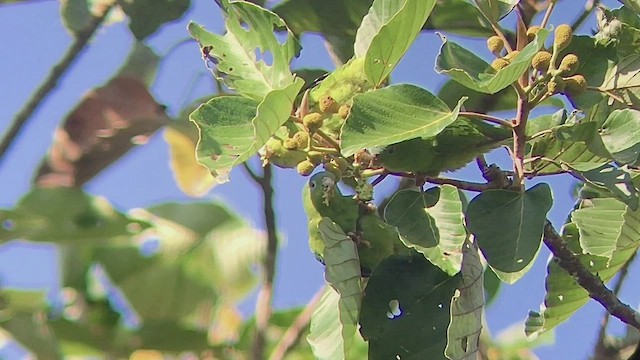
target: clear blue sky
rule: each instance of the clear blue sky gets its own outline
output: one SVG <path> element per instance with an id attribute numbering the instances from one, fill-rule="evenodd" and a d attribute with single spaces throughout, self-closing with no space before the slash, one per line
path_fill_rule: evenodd
<path id="1" fill-rule="evenodd" d="M 51 143 L 53 130 L 88 90 L 104 83 L 111 77 L 125 58 L 133 40 L 125 24 L 118 23 L 102 29 L 87 50 L 32 119 L 0 168 L 0 208 L 12 207 L 20 197 L 29 190 L 32 173 Z M 0 62 L 0 129 L 6 129 L 15 114 L 61 56 L 71 42 L 71 38 L 60 22 L 57 1 L 42 1 L 31 4 L 0 7 L 0 29 L 3 52 Z M 278 308 L 302 305 L 312 296 L 323 281 L 322 268 L 314 259 L 307 247 L 306 220 L 300 200 L 299 192 L 305 180 L 292 171 L 276 171 L 277 210 L 279 229 L 286 239 L 280 253 L 274 305 Z M 170 200 L 189 200 L 176 186 L 168 165 L 168 151 L 161 134 L 157 133 L 148 144 L 134 150 L 87 185 L 86 190 L 92 194 L 105 196 L 121 210 L 146 206 Z M 211 76 L 203 66 L 197 46 L 193 43 L 179 48 L 164 61 L 152 91 L 158 101 L 168 106 L 168 111 L 175 116 L 186 103 L 211 92 Z M 50 247 L 6 244 L 0 247 L 0 277 L 4 286 L 47 287 L 55 291 L 57 268 Z M 548 251 L 543 248 L 533 268 L 522 280 L 511 286 L 503 286 L 499 300 L 486 311 L 488 322 L 493 334 L 513 323 L 523 321 L 529 309 L 538 309 L 544 295 L 544 279 Z M 603 310 L 591 301 L 569 321 L 558 328 L 556 344 L 536 351 L 542 359 L 584 359 L 590 353 Z M 441 41 L 433 34 L 424 34 L 416 42 L 393 75 L 393 83 L 407 82 L 422 86 L 435 92 L 444 80 L 433 71 L 434 58 Z M 190 12 L 179 21 L 165 26 L 148 41 L 158 54 L 163 54 L 174 44 L 187 37 L 186 25 L 191 18 L 211 30 L 221 32 L 224 24 L 213 1 L 195 0 Z M 257 227 L 262 227 L 260 194 L 239 168 L 232 172 L 232 182 L 216 187 L 206 198 L 222 200 Z M 294 67 L 320 67 L 331 69 L 332 65 L 318 36 L 304 36 L 302 57 L 294 61 Z M 570 194 L 571 181 L 565 177 L 549 179 L 554 187 L 555 206 L 550 215 L 556 227 L 561 224 L 572 205 Z M 570 21 L 584 1 L 565 0 L 560 2 L 550 22 L 555 25 Z M 640 290 L 631 286 L 639 270 L 636 262 L 621 298 L 633 306 L 638 305 Z M 508 167 L 503 151 L 489 155 L 489 160 Z M 467 43 L 488 57 L 481 40 Z M 475 169 L 469 168 L 454 176 L 477 176 Z M 242 308 L 247 314 L 253 309 L 252 297 Z M 620 6 L 615 0 L 609 0 L 602 3 L 611 7 Z M 588 25 L 580 30 L 587 33 L 594 23 L 592 16 Z"/>

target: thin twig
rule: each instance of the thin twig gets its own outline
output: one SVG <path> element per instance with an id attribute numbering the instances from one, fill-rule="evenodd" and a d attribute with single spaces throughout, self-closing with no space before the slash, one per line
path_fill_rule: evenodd
<path id="1" fill-rule="evenodd" d="M 575 279 L 577 283 L 587 291 L 590 297 L 598 302 L 612 315 L 629 325 L 640 330 L 640 314 L 634 310 L 628 305 L 621 302 L 615 294 L 609 289 L 604 284 L 598 275 L 590 272 L 580 261 L 570 249 L 565 241 L 557 232 L 553 227 L 551 223 L 547 221 L 544 230 L 544 236 L 543 241 L 553 254 L 556 262 L 560 267 L 566 271 Z"/>
<path id="2" fill-rule="evenodd" d="M 511 129 L 513 126 L 511 122 L 491 115 L 473 112 L 466 111 L 463 111 L 459 112 L 459 116 L 477 117 L 482 119 L 483 120 L 494 123 L 500 125 L 509 129 Z"/>
<path id="3" fill-rule="evenodd" d="M 265 225 L 267 233 L 267 244 L 266 253 L 262 263 L 263 271 L 263 279 L 256 303 L 255 317 L 256 327 L 252 351 L 252 358 L 255 360 L 263 360 L 265 356 L 266 340 L 266 336 L 272 311 L 273 285 L 277 257 L 278 239 L 276 225 L 276 219 L 273 201 L 273 197 L 274 190 L 272 184 L 272 165 L 265 165 L 262 176 L 258 176 L 248 165 L 244 165 L 250 177 L 259 185 L 263 193 L 263 206 Z"/>
<path id="4" fill-rule="evenodd" d="M 571 26 L 572 30 L 575 31 L 583 24 L 593 11 L 599 4 L 601 0 L 588 0 L 585 5 L 583 12 L 576 18 Z"/>
<path id="5" fill-rule="evenodd" d="M 312 298 L 302 312 L 298 316 L 282 336 L 268 360 L 283 360 L 288 353 L 299 341 L 302 334 L 309 324 L 313 313 L 325 290 L 325 287 L 321 287 Z"/>
<path id="6" fill-rule="evenodd" d="M 546 27 L 548 23 L 552 12 L 556 4 L 556 0 L 550 0 L 546 11 L 542 21 L 540 25 L 541 28 L 545 28 Z"/>
<path id="7" fill-rule="evenodd" d="M 453 179 L 446 178 L 426 177 L 425 180 L 427 182 L 438 185 L 453 185 L 459 189 L 477 192 L 481 192 L 486 190 L 493 189 L 497 188 L 495 184 L 489 183 L 481 183 L 464 181 Z"/>
<path id="8" fill-rule="evenodd" d="M 606 335 L 606 331 L 610 317 L 610 313 L 605 311 L 599 331 L 596 343 L 594 350 L 594 355 L 597 359 L 599 355 L 606 355 L 607 349 L 605 342 Z M 622 266 L 618 272 L 618 276 L 615 283 L 613 287 L 613 294 L 617 296 L 621 290 L 623 282 L 624 282 L 628 273 L 628 268 L 635 258 L 636 254 L 634 253 Z M 605 357 L 599 357 L 602 358 L 607 358 Z"/>
<path id="9" fill-rule="evenodd" d="M 88 26 L 84 29 L 76 33 L 74 42 L 68 49 L 59 62 L 53 66 L 47 77 L 44 81 L 36 90 L 20 111 L 16 115 L 13 120 L 9 129 L 7 130 L 0 143 L 0 163 L 2 162 L 8 150 L 12 145 L 31 116 L 39 107 L 48 95 L 57 87 L 58 83 L 62 77 L 86 47 L 89 41 L 103 22 L 111 10 L 115 5 L 115 1 L 105 4 L 99 15 L 93 16 Z"/>

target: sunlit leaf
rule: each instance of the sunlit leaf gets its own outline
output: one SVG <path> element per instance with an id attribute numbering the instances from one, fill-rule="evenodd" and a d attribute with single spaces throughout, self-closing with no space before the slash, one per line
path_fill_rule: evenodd
<path id="1" fill-rule="evenodd" d="M 354 48 L 356 57 L 365 57 L 365 72 L 369 81 L 377 86 L 392 72 L 413 42 L 421 30 L 435 5 L 436 0 L 375 0 L 368 13 L 364 18 L 357 33 Z"/>
<path id="2" fill-rule="evenodd" d="M 477 247 L 474 243 L 467 241 L 462 247 L 463 256 L 461 269 L 462 279 L 458 289 L 451 301 L 451 320 L 447 333 L 447 345 L 445 353 L 449 359 L 464 359 L 473 360 L 477 359 L 479 352 L 480 335 L 482 328 L 482 318 L 484 303 L 483 269 Z"/>
<path id="3" fill-rule="evenodd" d="M 431 137 L 436 135 L 457 119 L 460 107 L 466 98 L 461 99 L 453 110 L 449 109 L 442 101 L 428 91 L 413 85 L 395 85 L 356 96 L 349 116 L 342 130 L 342 151 L 345 156 L 349 156 L 364 148 L 376 146 L 383 146 L 418 137 Z"/>
<path id="4" fill-rule="evenodd" d="M 519 0 L 472 0 L 476 5 L 480 11 L 487 19 L 493 23 L 497 23 L 501 19 L 510 13 L 517 4 L 518 4 Z"/>
<path id="5" fill-rule="evenodd" d="M 509 65 L 496 72 L 489 64 L 469 50 L 443 37 L 443 44 L 438 55 L 436 65 L 436 71 L 441 74 L 445 74 L 470 89 L 484 93 L 494 94 L 507 87 L 518 80 L 530 66 L 530 62 L 534 55 L 544 46 L 544 42 L 549 32 L 543 29 L 538 34 L 535 40 L 531 42 L 516 56 L 511 61 Z"/>
<path id="6" fill-rule="evenodd" d="M 609 116 L 603 125 L 602 130 L 600 134 L 603 142 L 609 152 L 613 155 L 614 159 L 620 163 L 634 166 L 640 163 L 640 132 L 637 131 L 640 127 L 640 111 L 633 109 L 626 109 L 622 110 L 614 110 Z"/>
<path id="7" fill-rule="evenodd" d="M 605 190 L 609 192 L 629 206 L 633 210 L 638 209 L 638 197 L 637 190 L 633 184 L 631 174 L 624 169 L 616 167 L 610 164 L 590 163 L 575 163 L 567 166 L 575 172 L 590 185 L 601 190 Z"/>
<path id="8" fill-rule="evenodd" d="M 460 271 L 462 260 L 462 247 L 467 235 L 463 223 L 462 205 L 458 190 L 454 187 L 446 185 L 439 188 L 431 188 L 424 192 L 420 192 L 412 190 L 403 190 L 396 193 L 385 207 L 385 220 L 398 228 L 402 240 L 406 246 L 412 248 L 421 253 L 431 262 L 449 274 L 454 275 Z"/>

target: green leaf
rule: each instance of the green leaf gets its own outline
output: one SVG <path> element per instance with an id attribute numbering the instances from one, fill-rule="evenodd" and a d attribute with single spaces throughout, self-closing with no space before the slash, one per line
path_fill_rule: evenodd
<path id="1" fill-rule="evenodd" d="M 538 184 L 523 193 L 507 190 L 489 190 L 482 193 L 469 202 L 466 214 L 467 228 L 474 236 L 487 261 L 492 268 L 498 271 L 508 273 L 516 273 L 526 268 L 534 259 L 540 246 L 547 212 L 551 209 L 553 202 L 551 191 L 547 184 Z M 509 283 L 515 282 L 516 279 L 510 279 Z M 498 227 L 494 225 L 502 224 Z"/>
<path id="2" fill-rule="evenodd" d="M 461 272 L 462 276 L 461 284 L 451 300 L 451 320 L 447 333 L 447 346 L 444 354 L 450 359 L 464 359 L 473 360 L 477 359 L 479 352 L 480 335 L 482 328 L 482 316 L 484 305 L 483 268 L 476 244 L 466 241 L 462 248 L 463 256 Z"/>
<path id="3" fill-rule="evenodd" d="M 350 114 L 342 130 L 341 142 L 343 155 L 349 156 L 364 148 L 378 146 L 383 146 L 418 137 L 431 137 L 436 135 L 457 119 L 460 107 L 466 98 L 461 99 L 453 110 L 449 109 L 440 99 L 426 90 L 412 85 L 404 84 L 391 86 L 356 96 L 354 99 Z"/>
<path id="4" fill-rule="evenodd" d="M 475 0 L 473 1 L 482 14 L 491 22 L 495 24 L 504 17 L 510 13 L 513 9 L 519 2 L 519 0 Z"/>
<path id="5" fill-rule="evenodd" d="M 139 80 L 142 83 L 148 87 L 152 86 L 155 80 L 160 58 L 150 47 L 139 41 L 136 41 L 133 45 L 131 50 L 125 62 L 118 71 L 118 75 Z"/>
<path id="6" fill-rule="evenodd" d="M 354 48 L 356 57 L 365 57 L 365 72 L 369 81 L 377 86 L 381 84 L 393 70 L 416 38 L 436 4 L 436 0 L 375 0 L 367 15 L 363 19 L 357 33 Z"/>
<path id="7" fill-rule="evenodd" d="M 314 329 L 313 324 L 308 340 L 312 347 L 315 355 L 322 359 L 345 359 L 350 349 L 357 327 L 362 291 L 360 280 L 361 272 L 358 257 L 357 247 L 351 238 L 344 233 L 340 227 L 328 218 L 323 218 L 317 226 L 325 246 L 323 256 L 325 264 L 325 279 L 339 295 L 338 303 L 331 306 L 332 310 L 339 309 L 339 324 L 335 324 L 335 320 L 326 319 L 320 310 L 316 310 L 320 329 Z M 326 326 L 330 320 L 336 330 L 328 332 Z M 328 301 L 327 307 L 332 302 L 326 292 L 321 301 Z M 329 312 L 329 308 L 323 310 Z"/>
<path id="8" fill-rule="evenodd" d="M 412 248 L 421 253 L 431 262 L 452 276 L 459 272 L 462 264 L 462 246 L 467 236 L 463 221 L 462 204 L 458 190 L 452 186 L 446 185 L 439 188 L 435 187 L 423 192 L 411 190 L 401 190 L 394 195 L 385 208 L 385 220 L 390 224 L 397 227 L 402 241 L 407 247 Z"/>
<path id="9" fill-rule="evenodd" d="M 449 76 L 454 80 L 471 89 L 483 93 L 494 94 L 507 87 L 518 80 L 530 66 L 530 62 L 534 55 L 544 46 L 544 42 L 549 32 L 543 28 L 538 34 L 535 40 L 529 43 L 511 62 L 508 66 L 496 72 L 490 65 L 472 52 L 459 45 L 447 40 L 442 34 L 443 43 L 436 61 L 436 71 L 441 74 L 445 74 Z"/>
<path id="10" fill-rule="evenodd" d="M 450 307 L 451 301 L 461 281 L 461 275 L 450 276 L 420 256 L 407 257 L 393 256 L 384 260 L 373 272 L 365 289 L 360 320 L 360 330 L 364 339 L 369 342 L 369 360 L 393 359 L 400 354 L 404 360 L 432 359 L 446 359 L 444 353 L 447 342 L 447 331 L 450 321 Z"/>
<path id="11" fill-rule="evenodd" d="M 590 163 L 576 163 L 567 166 L 576 173 L 582 179 L 590 185 L 600 190 L 607 191 L 626 204 L 633 210 L 638 209 L 638 199 L 637 190 L 634 186 L 631 175 L 628 171 L 614 166 L 610 164 Z"/>
<path id="12" fill-rule="evenodd" d="M 636 14 L 640 14 L 640 1 L 638 0 L 618 0 L 630 9 L 634 11 Z"/>
<path id="13" fill-rule="evenodd" d="M 588 292 L 578 284 L 573 277 L 557 265 L 557 261 L 549 261 L 545 283 L 546 292 L 544 300 L 539 312 L 531 311 L 526 320 L 525 332 L 529 338 L 534 338 L 543 333 L 552 329 L 569 318 L 575 312 L 590 300 Z M 580 244 L 579 231 L 575 223 L 568 223 L 563 227 L 562 236 L 571 250 L 579 259 L 582 264 L 591 272 L 598 275 L 605 282 L 611 279 L 636 251 L 640 242 L 636 235 L 633 242 L 622 244 L 621 242 L 609 261 L 607 258 L 584 254 Z M 617 211 L 620 215 L 624 210 L 618 209 Z M 638 219 L 635 219 L 635 224 L 638 224 Z M 638 214 L 633 214 L 634 218 Z M 632 230 L 635 226 L 627 230 Z M 640 229 L 635 229 L 636 233 Z"/>
<path id="14" fill-rule="evenodd" d="M 0 297 L 3 303 L 3 308 L 6 304 L 10 312 L 30 313 L 34 313 L 38 311 L 46 311 L 48 307 L 47 294 L 47 289 L 32 290 L 21 288 L 13 288 L 3 287 L 0 291 Z"/>
<path id="15" fill-rule="evenodd" d="M 61 20 L 66 29 L 72 34 L 76 34 L 86 29 L 91 23 L 93 16 L 98 16 L 106 6 L 110 4 L 110 0 L 61 0 L 60 3 Z M 113 23 L 122 21 L 124 17 L 122 13 L 116 10 L 112 10 L 107 16 L 106 20 L 100 25 L 104 26 Z M 6 1 L 0 1 L 0 4 L 8 2 Z M 12 1 L 8 1 L 10 4 Z"/>
<path id="16" fill-rule="evenodd" d="M 624 109 L 622 110 L 614 110 L 605 121 L 600 134 L 602 141 L 607 149 L 613 156 L 616 161 L 623 164 L 628 164 L 633 166 L 640 165 L 640 132 L 637 130 L 640 129 L 640 111 L 633 109 Z"/>
<path id="17" fill-rule="evenodd" d="M 0 210 L 0 241 L 7 241 L 18 238 L 27 240 L 57 242 L 77 242 L 81 243 L 102 241 L 122 236 L 129 237 L 148 226 L 146 223 L 132 219 L 117 211 L 103 198 L 90 196 L 79 189 L 73 188 L 36 188 L 21 199 L 13 210 Z"/>
<path id="18" fill-rule="evenodd" d="M 425 29 L 434 30 L 440 30 L 445 32 L 467 36 L 480 37 L 488 37 L 495 33 L 490 24 L 483 16 L 476 7 L 472 5 L 465 0 L 449 0 L 445 2 L 436 2 L 432 15 L 427 21 Z"/>
<path id="19" fill-rule="evenodd" d="M 259 101 L 266 97 L 271 91 L 288 88 L 296 81 L 289 67 L 291 60 L 299 54 L 300 46 L 291 32 L 287 30 L 286 38 L 281 43 L 273 30 L 287 27 L 284 21 L 274 13 L 249 2 L 232 2 L 225 6 L 227 32 L 224 36 L 211 33 L 196 23 L 190 23 L 188 27 L 192 37 L 197 40 L 201 47 L 208 52 L 208 56 L 215 58 L 217 69 L 224 74 L 220 79 L 231 89 L 243 96 Z"/>
<path id="20" fill-rule="evenodd" d="M 225 96 L 212 99 L 195 110 L 190 116 L 190 120 L 196 123 L 200 130 L 200 139 L 197 146 L 197 152 L 198 162 L 207 167 L 218 182 L 224 182 L 232 167 L 243 163 L 256 153 L 278 129 L 282 125 L 288 120 L 295 97 L 303 84 L 303 80 L 299 79 L 296 82 L 281 90 L 273 90 L 258 104 L 250 99 L 232 96 Z"/>
<path id="21" fill-rule="evenodd" d="M 341 295 L 334 288 L 327 286 L 312 315 L 309 334 L 307 340 L 311 346 L 316 359 L 325 360 L 333 360 L 348 359 L 349 350 L 353 341 L 359 337 L 356 331 L 357 329 L 356 324 L 352 323 L 353 319 L 348 315 L 350 311 L 342 300 Z"/>
<path id="22" fill-rule="evenodd" d="M 9 332 L 13 338 L 32 353 L 28 357 L 39 359 L 63 359 L 58 343 L 52 333 L 47 323 L 47 317 L 45 313 L 41 312 L 36 314 L 26 313 L 18 313 L 4 319 L 0 324 L 1 328 Z"/>
<path id="23" fill-rule="evenodd" d="M 187 11 L 190 6 L 190 0 L 118 0 L 119 5 L 129 18 L 129 27 L 137 40 L 143 40 L 158 30 L 160 26 L 165 23 L 179 19 Z"/>

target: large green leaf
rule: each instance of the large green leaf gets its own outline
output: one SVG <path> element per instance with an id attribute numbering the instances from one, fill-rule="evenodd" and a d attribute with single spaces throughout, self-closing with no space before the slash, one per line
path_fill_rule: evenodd
<path id="1" fill-rule="evenodd" d="M 484 306 L 483 268 L 476 244 L 466 241 L 462 248 L 463 256 L 461 272 L 463 280 L 451 301 L 451 320 L 447 333 L 447 345 L 445 353 L 449 359 L 458 359 L 473 360 L 477 359 L 479 352 L 480 335 L 482 328 L 482 317 Z"/>
<path id="2" fill-rule="evenodd" d="M 623 110 L 614 110 L 609 116 L 603 125 L 602 130 L 600 134 L 603 142 L 607 149 L 613 156 L 617 162 L 634 166 L 640 164 L 640 130 L 640 111 L 633 109 L 625 109 Z"/>
<path id="3" fill-rule="evenodd" d="M 426 90 L 413 85 L 403 84 L 388 87 L 359 95 L 354 98 L 350 114 L 342 130 L 342 151 L 345 156 L 349 156 L 364 148 L 378 146 L 383 146 L 418 137 L 433 137 L 457 119 L 460 107 L 466 98 L 461 99 L 453 110 L 449 109 L 440 99 Z"/>
<path id="4" fill-rule="evenodd" d="M 489 190 L 482 193 L 469 202 L 466 214 L 467 227 L 474 235 L 487 261 L 492 268 L 500 272 L 509 273 L 517 273 L 526 268 L 534 259 L 540 246 L 547 212 L 551 209 L 553 202 L 551 191 L 547 184 L 539 184 L 522 193 L 508 190 Z M 509 279 L 510 283 L 517 279 Z M 507 280 L 501 277 L 503 281 Z"/>
<path id="5" fill-rule="evenodd" d="M 586 304 L 590 298 L 588 292 L 577 283 L 574 278 L 559 266 L 556 261 L 551 260 L 548 264 L 545 285 L 546 291 L 544 302 L 540 307 L 540 311 L 530 311 L 529 315 L 526 320 L 526 326 L 525 331 L 528 337 L 532 338 L 552 329 L 569 318 L 576 311 Z M 579 231 L 575 223 L 568 223 L 563 227 L 562 236 L 571 250 L 584 266 L 591 272 L 598 275 L 605 282 L 611 279 L 636 251 L 640 242 L 640 238 L 636 235 L 633 241 L 627 241 L 619 244 L 609 260 L 607 258 L 584 254 L 580 244 Z M 621 216 L 625 209 L 618 209 L 617 211 Z M 616 239 L 608 239 L 613 243 Z M 634 224 L 638 224 L 637 218 Z"/>
<path id="6" fill-rule="evenodd" d="M 200 44 L 204 51 L 208 51 L 207 56 L 215 58 L 217 69 L 224 74 L 221 78 L 230 89 L 234 90 L 240 95 L 260 101 L 271 91 L 286 88 L 293 84 L 295 77 L 291 72 L 289 66 L 290 61 L 299 54 L 300 46 L 291 32 L 287 31 L 286 38 L 281 42 L 273 31 L 282 28 L 287 28 L 285 22 L 274 13 L 249 2 L 233 2 L 225 5 L 227 33 L 223 36 L 211 33 L 207 31 L 198 24 L 190 23 L 188 28 L 191 34 Z M 258 52 L 262 58 L 256 57 Z M 266 57 L 268 52 L 271 58 Z"/>
<path id="7" fill-rule="evenodd" d="M 22 198 L 14 209 L 0 210 L 0 241 L 8 241 L 17 238 L 36 241 L 65 242 L 77 242 L 82 243 L 102 241 L 122 236 L 131 236 L 137 233 L 149 224 L 129 218 L 115 209 L 103 198 L 90 196 L 79 189 L 73 188 L 36 188 Z"/>
<path id="8" fill-rule="evenodd" d="M 368 13 L 364 18 L 357 33 L 354 47 L 355 57 L 365 57 L 365 72 L 369 81 L 377 86 L 383 82 L 398 64 L 421 30 L 435 5 L 436 0 L 375 0 Z"/>
<path id="9" fill-rule="evenodd" d="M 373 272 L 365 289 L 362 306 L 360 321 L 361 326 L 360 330 L 365 340 L 369 341 L 369 360 L 393 359 L 399 356 L 406 360 L 431 359 L 446 359 L 444 353 L 447 342 L 447 331 L 450 321 L 450 307 L 451 301 L 461 281 L 461 275 L 450 276 L 420 256 L 393 256 L 384 260 Z"/>
<path id="10" fill-rule="evenodd" d="M 439 188 L 435 187 L 423 192 L 411 190 L 401 190 L 394 195 L 385 208 L 385 220 L 390 224 L 397 227 L 402 240 L 406 246 L 412 248 L 421 253 L 431 262 L 452 276 L 459 272 L 463 261 L 462 246 L 467 236 L 463 221 L 462 204 L 458 190 L 454 186 L 446 185 Z"/>
<path id="11" fill-rule="evenodd" d="M 610 164 L 590 163 L 577 163 L 567 166 L 587 183 L 598 190 L 609 192 L 619 200 L 625 203 L 633 210 L 638 209 L 638 191 L 633 184 L 630 172 L 622 168 L 616 167 Z"/>
<path id="12" fill-rule="evenodd" d="M 325 264 L 325 278 L 332 288 L 339 294 L 338 299 L 332 299 L 333 290 L 327 289 L 313 317 L 311 330 L 308 339 L 316 356 L 320 359 L 346 359 L 356 332 L 362 294 L 362 289 L 360 279 L 361 272 L 358 257 L 357 247 L 350 237 L 345 234 L 340 227 L 328 218 L 323 218 L 317 226 L 325 246 L 323 256 Z"/>
<path id="13" fill-rule="evenodd" d="M 190 115 L 190 120 L 196 123 L 200 129 L 200 139 L 197 146 L 197 155 L 199 163 L 209 168 L 216 181 L 224 182 L 231 168 L 246 161 L 257 152 L 289 117 L 294 99 L 304 82 L 299 78 L 296 82 L 283 89 L 275 90 L 268 93 L 262 102 L 258 104 L 253 100 L 245 98 L 230 96 L 217 97 L 202 105 Z"/>
<path id="14" fill-rule="evenodd" d="M 512 60 L 508 66 L 496 72 L 489 64 L 469 50 L 443 37 L 443 43 L 436 61 L 436 71 L 441 74 L 445 74 L 470 89 L 484 93 L 494 94 L 507 87 L 518 80 L 530 66 L 530 62 L 534 55 L 544 46 L 544 42 L 549 32 L 543 29 L 538 34 L 535 40 L 530 43 Z"/>
<path id="15" fill-rule="evenodd" d="M 130 19 L 129 27 L 136 38 L 141 41 L 157 31 L 160 26 L 167 22 L 179 19 L 190 7 L 190 0 L 117 0 L 120 6 Z"/>

